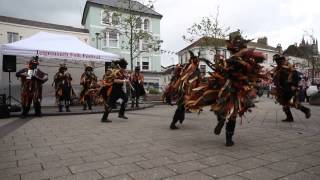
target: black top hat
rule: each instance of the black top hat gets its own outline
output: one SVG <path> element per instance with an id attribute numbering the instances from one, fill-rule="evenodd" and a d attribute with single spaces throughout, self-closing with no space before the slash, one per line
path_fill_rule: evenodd
<path id="1" fill-rule="evenodd" d="M 273 62 L 274 60 L 277 64 L 281 64 L 285 61 L 285 57 L 284 56 L 279 54 L 275 54 L 273 57 Z"/>
<path id="2" fill-rule="evenodd" d="M 126 68 L 128 64 L 126 60 L 124 59 L 119 59 L 121 60 L 117 61 L 117 63 L 121 68 L 126 69 Z"/>
<path id="3" fill-rule="evenodd" d="M 252 40 L 247 40 L 243 38 L 240 32 L 240 30 L 233 32 L 229 34 L 229 40 L 225 41 L 227 42 L 227 49 L 233 53 L 235 53 L 241 50 L 242 49 L 247 48 L 247 43 L 251 41 Z"/>

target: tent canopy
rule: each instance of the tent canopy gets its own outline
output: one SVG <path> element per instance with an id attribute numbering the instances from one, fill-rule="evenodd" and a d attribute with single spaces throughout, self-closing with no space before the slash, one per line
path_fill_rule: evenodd
<path id="1" fill-rule="evenodd" d="M 79 60 L 90 61 L 98 61 L 102 62 L 116 60 L 121 57 L 118 55 L 102 51 L 90 46 L 85 43 L 81 41 L 76 37 L 68 35 L 55 34 L 46 32 L 40 32 L 30 37 L 10 44 L 5 44 L 1 46 L 1 53 L 8 55 L 29 56 L 34 56 L 38 55 L 39 57 L 61 59 Z"/>

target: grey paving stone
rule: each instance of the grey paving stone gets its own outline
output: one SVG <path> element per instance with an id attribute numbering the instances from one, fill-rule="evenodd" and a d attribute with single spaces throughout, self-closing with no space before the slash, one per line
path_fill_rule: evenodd
<path id="1" fill-rule="evenodd" d="M 234 161 L 230 162 L 230 164 L 241 167 L 241 168 L 246 169 L 251 169 L 266 165 L 266 164 L 270 164 L 272 162 L 264 160 L 263 159 L 259 159 L 251 157 L 250 158 Z"/>
<path id="2" fill-rule="evenodd" d="M 51 179 L 54 180 L 99 180 L 103 177 L 100 175 L 95 171 L 87 171 L 89 172 L 79 173 L 74 175 L 68 176 L 63 176 Z"/>
<path id="3" fill-rule="evenodd" d="M 190 161 L 200 159 L 204 157 L 196 153 L 186 153 L 184 154 L 180 154 L 170 157 L 177 162 L 179 162 Z"/>
<path id="4" fill-rule="evenodd" d="M 311 165 L 313 166 L 320 165 L 320 157 L 315 156 L 311 155 L 304 155 L 302 156 L 290 159 L 288 160 L 290 161 L 299 162 L 305 164 Z"/>
<path id="5" fill-rule="evenodd" d="M 73 173 L 77 173 L 86 171 L 91 170 L 103 168 L 111 166 L 111 164 L 109 162 L 105 161 L 97 161 L 99 162 L 84 163 L 76 165 L 69 166 L 69 167 L 72 172 Z"/>
<path id="6" fill-rule="evenodd" d="M 32 165 L 33 164 L 37 164 L 43 162 L 51 162 L 58 161 L 60 160 L 59 156 L 55 155 L 52 155 L 48 156 L 36 158 L 33 158 L 21 160 L 18 160 L 18 165 L 19 167 L 24 166 Z"/>
<path id="7" fill-rule="evenodd" d="M 136 162 L 146 160 L 145 158 L 144 158 L 140 155 L 136 155 L 132 156 L 118 158 L 108 160 L 114 165 L 119 165 L 123 164 Z"/>
<path id="8" fill-rule="evenodd" d="M 168 157 L 159 157 L 161 158 L 157 158 L 149 160 L 136 162 L 136 164 L 145 169 L 158 167 L 161 166 L 174 163 L 177 162 Z"/>
<path id="9" fill-rule="evenodd" d="M 171 151 L 167 150 L 161 150 L 159 151 L 154 151 L 142 154 L 144 158 L 145 157 L 147 159 L 153 159 L 167 157 L 172 157 L 177 155 L 177 154 Z"/>
<path id="10" fill-rule="evenodd" d="M 234 150 L 234 152 L 223 153 L 226 155 L 230 157 L 237 158 L 235 159 L 240 159 L 252 157 L 260 155 L 261 153 L 256 152 L 243 149 L 238 149 Z"/>
<path id="11" fill-rule="evenodd" d="M 39 171 L 41 170 L 41 167 L 40 162 L 39 164 L 35 164 L 28 166 L 26 166 L 15 168 L 4 169 L 0 171 L 0 174 L 7 175 L 7 176 L 12 175 L 22 174 L 30 172 Z"/>
<path id="12" fill-rule="evenodd" d="M 42 164 L 45 170 L 46 169 L 61 167 L 64 167 L 74 165 L 80 164 L 85 162 L 79 157 L 80 158 L 76 158 L 61 160 L 55 161 L 43 162 Z"/>
<path id="13" fill-rule="evenodd" d="M 180 173 L 180 174 L 192 171 L 204 169 L 208 167 L 208 166 L 196 161 L 189 161 L 185 162 L 179 163 L 168 165 L 166 166 L 175 172 Z"/>
<path id="14" fill-rule="evenodd" d="M 227 176 L 220 178 L 217 179 L 221 180 L 247 180 L 249 179 L 236 175 L 230 175 L 232 176 Z"/>
<path id="15" fill-rule="evenodd" d="M 71 175 L 69 170 L 66 168 L 52 168 L 47 170 L 34 172 L 30 173 L 22 174 L 21 176 L 21 180 L 39 180 L 53 178 L 62 176 Z"/>
<path id="16" fill-rule="evenodd" d="M 317 167 L 314 167 L 304 170 L 312 174 L 314 174 L 320 176 L 320 166 L 315 166 Z"/>
<path id="17" fill-rule="evenodd" d="M 79 157 L 91 156 L 96 155 L 92 152 L 94 151 L 91 151 L 87 150 L 89 151 L 84 151 L 74 152 L 61 154 L 59 155 L 61 159 L 67 159 Z"/>
<path id="18" fill-rule="evenodd" d="M 287 174 L 288 173 L 285 173 L 278 171 L 263 167 L 259 167 L 259 168 L 254 169 L 239 173 L 238 175 L 242 176 L 243 177 L 247 178 L 251 180 L 258 180 L 256 179 L 263 180 L 267 180 L 276 179 L 283 176 Z"/>
<path id="19" fill-rule="evenodd" d="M 287 161 L 282 161 L 275 163 L 265 166 L 267 167 L 275 170 L 284 172 L 289 174 L 290 173 L 297 172 L 301 170 L 305 169 L 311 166 L 312 165 L 308 165 L 297 162 Z"/>
<path id="20" fill-rule="evenodd" d="M 18 175 L 6 175 L 0 174 L 0 179 L 3 180 L 20 180 L 20 176 Z"/>
<path id="21" fill-rule="evenodd" d="M 121 176 L 117 176 L 108 178 L 104 178 L 103 180 L 134 180 L 132 178 L 127 175 L 119 175 Z"/>
<path id="22" fill-rule="evenodd" d="M 198 161 L 204 164 L 210 165 L 213 166 L 218 165 L 225 164 L 229 162 L 235 161 L 238 159 L 235 159 L 235 158 L 224 155 L 217 155 L 208 157 L 198 160 Z"/>
<path id="23" fill-rule="evenodd" d="M 140 171 L 143 169 L 138 166 L 134 164 L 124 164 L 126 165 L 112 166 L 110 167 L 97 170 L 103 177 L 107 177 L 106 178 L 120 175 L 129 173 L 131 172 Z"/>
<path id="24" fill-rule="evenodd" d="M 0 170 L 4 169 L 17 167 L 17 162 L 16 161 L 12 161 L 10 162 L 0 163 Z"/>
<path id="25" fill-rule="evenodd" d="M 239 167 L 227 164 L 223 165 L 221 165 L 208 168 L 200 171 L 201 172 L 206 174 L 212 177 L 217 178 L 230 175 L 235 174 L 241 171 L 243 171 L 243 169 Z"/>
<path id="26" fill-rule="evenodd" d="M 197 171 L 193 171 L 195 172 L 190 172 L 185 174 L 174 176 L 164 179 L 167 180 L 196 180 L 194 179 L 199 180 L 214 180 L 214 178 L 204 174 Z"/>
<path id="27" fill-rule="evenodd" d="M 102 161 L 110 159 L 112 159 L 120 157 L 120 156 L 114 153 L 110 152 L 107 153 L 98 155 L 90 156 L 83 157 L 83 159 L 87 162 Z"/>
<path id="28" fill-rule="evenodd" d="M 129 172 L 129 176 L 133 178 L 133 179 L 140 180 L 156 180 L 161 179 L 175 175 L 175 173 L 167 168 L 159 167 L 160 168 L 149 169 L 136 172 L 130 173 Z"/>
<path id="29" fill-rule="evenodd" d="M 279 179 L 280 180 L 319 180 L 320 178 L 320 176 L 317 176 L 313 174 L 308 173 L 303 171 L 293 174 L 284 177 Z"/>

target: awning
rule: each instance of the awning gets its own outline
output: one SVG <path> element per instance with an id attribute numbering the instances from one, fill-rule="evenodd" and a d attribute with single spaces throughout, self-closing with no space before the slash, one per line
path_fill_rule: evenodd
<path id="1" fill-rule="evenodd" d="M 101 62 L 117 60 L 121 57 L 115 54 L 102 51 L 90 46 L 85 43 L 81 41 L 76 37 L 69 35 L 56 34 L 45 32 L 40 32 L 32 36 L 13 43 L 1 45 L 1 53 L 6 55 L 29 56 L 37 56 L 46 58 L 63 59 L 75 60 L 92 61 L 97 61 Z"/>

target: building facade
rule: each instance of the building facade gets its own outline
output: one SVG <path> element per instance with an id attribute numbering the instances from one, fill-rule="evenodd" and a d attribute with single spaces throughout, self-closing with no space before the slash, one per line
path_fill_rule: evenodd
<path id="1" fill-rule="evenodd" d="M 190 58 L 189 51 L 192 51 L 196 56 L 200 51 L 200 57 L 205 58 L 213 62 L 217 49 L 217 54 L 221 55 L 226 58 L 230 58 L 230 53 L 227 49 L 225 40 L 221 39 L 206 38 L 206 39 L 203 37 L 191 44 L 185 48 L 178 52 L 179 63 L 184 63 L 188 62 L 189 58 Z M 249 47 L 247 48 L 254 48 L 256 51 L 261 52 L 265 55 L 266 59 L 264 63 L 267 66 L 274 65 L 274 63 L 272 59 L 273 55 L 274 55 L 282 51 L 280 46 L 279 44 L 276 48 L 268 45 L 266 36 L 262 38 L 258 38 L 257 42 L 249 42 L 247 46 Z M 200 63 L 199 67 L 201 72 L 209 72 L 213 71 L 203 62 L 200 62 Z"/>
<path id="2" fill-rule="evenodd" d="M 127 5 L 118 0 L 87 0 L 82 19 L 82 24 L 90 33 L 90 38 L 89 42 L 92 46 L 105 51 L 117 54 L 125 58 L 128 62 L 128 70 L 131 66 L 130 55 L 130 50 L 124 46 L 128 44 L 129 38 L 125 35 L 130 30 L 124 26 L 125 22 L 129 16 L 129 12 L 137 17 L 138 16 L 139 22 L 136 29 L 146 32 L 152 35 L 154 39 L 160 40 L 160 22 L 162 15 L 158 13 L 151 8 L 145 6 L 135 1 L 130 1 L 134 4 L 131 9 L 126 9 Z M 161 60 L 160 51 L 149 51 L 147 42 L 140 41 L 138 45 L 139 56 L 133 59 L 133 67 L 134 69 L 137 65 L 145 75 L 145 85 L 149 87 L 160 88 L 160 79 L 158 75 L 161 69 Z"/>
<path id="3" fill-rule="evenodd" d="M 89 42 L 89 31 L 85 29 L 61 25 L 42 22 L 16 18 L 12 17 L 0 16 L 0 45 L 14 42 L 22 39 L 27 38 L 41 31 L 60 34 L 71 35 L 76 37 L 82 41 L 88 44 Z M 53 76 L 57 71 L 59 67 L 59 63 L 66 63 L 73 77 L 73 85 L 76 91 L 80 91 L 80 76 L 82 73 L 84 68 L 84 64 L 89 62 L 77 63 L 66 61 L 64 62 L 51 59 L 52 60 L 45 60 L 41 58 L 39 68 L 44 72 L 48 73 L 49 81 L 44 84 L 43 94 L 44 100 L 44 104 L 51 105 L 55 103 L 54 98 L 54 90 L 51 85 L 53 81 Z M 9 76 L 9 72 L 3 72 L 1 68 L 0 77 L 0 94 L 8 94 Z M 19 95 L 20 93 L 20 81 L 15 77 L 15 73 L 11 73 L 11 93 L 16 99 L 20 99 Z M 23 68 L 30 59 L 30 57 L 17 56 L 16 63 L 16 69 L 18 70 Z M 100 68 L 96 68 L 98 72 L 101 71 L 99 77 L 102 77 L 104 70 L 104 65 Z M 3 65 L 3 57 L 1 53 L 0 62 L 0 67 L 4 66 Z"/>

